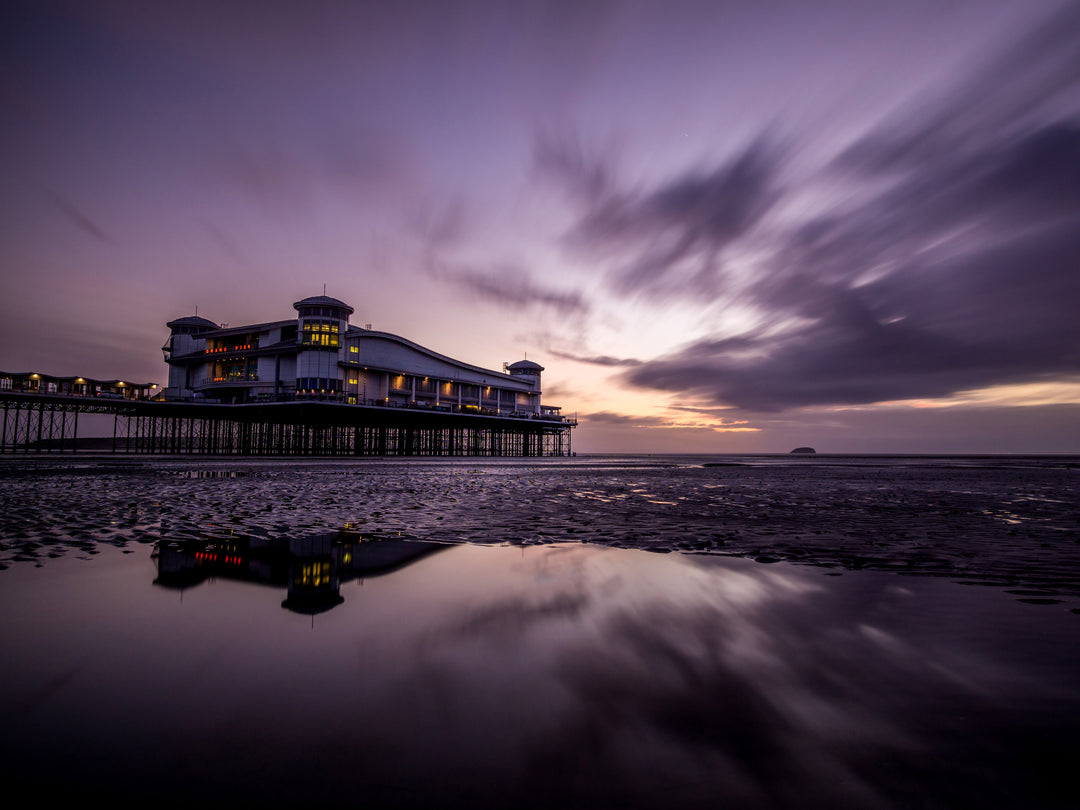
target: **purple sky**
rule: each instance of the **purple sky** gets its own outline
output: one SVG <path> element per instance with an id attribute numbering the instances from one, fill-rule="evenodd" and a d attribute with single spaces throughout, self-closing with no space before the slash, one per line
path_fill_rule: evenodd
<path id="1" fill-rule="evenodd" d="M 807 443 L 822 452 L 1080 452 L 1080 4 L 1065 2 L 802 2 L 148 3 L 85 1 L 8 3 L 0 24 L 0 369 L 164 382 L 165 321 L 193 313 L 233 325 L 292 317 L 291 302 L 323 290 L 355 306 L 354 319 L 488 368 L 527 355 L 545 366 L 545 400 L 578 414 L 577 451 L 782 452 Z"/>

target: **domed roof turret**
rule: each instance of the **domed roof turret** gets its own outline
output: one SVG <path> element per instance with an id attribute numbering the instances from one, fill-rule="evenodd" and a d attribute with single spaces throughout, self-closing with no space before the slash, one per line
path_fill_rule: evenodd
<path id="1" fill-rule="evenodd" d="M 218 324 L 201 317 L 195 315 L 183 317 L 169 322 L 165 325 L 171 329 L 184 326 L 189 327 L 200 327 L 206 329 L 219 329 Z"/>
<path id="2" fill-rule="evenodd" d="M 332 307 L 344 310 L 351 315 L 355 311 L 351 306 L 338 299 L 324 295 L 319 295 L 306 298 L 293 304 L 294 308 L 298 310 L 302 307 Z"/>
<path id="3" fill-rule="evenodd" d="M 534 374 L 538 372 L 542 372 L 545 368 L 534 362 L 526 360 L 522 360 L 509 365 L 506 369 L 512 374 Z"/>

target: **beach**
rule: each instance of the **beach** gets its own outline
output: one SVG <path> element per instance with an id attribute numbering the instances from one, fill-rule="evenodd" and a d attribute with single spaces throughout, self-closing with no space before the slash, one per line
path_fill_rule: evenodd
<path id="1" fill-rule="evenodd" d="M 1073 457 L 647 457 L 637 456 L 522 460 L 478 459 L 360 460 L 207 460 L 103 456 L 98 458 L 0 459 L 0 499 L 5 505 L 0 522 L 0 564 L 93 548 L 97 543 L 144 544 L 196 534 L 212 526 L 243 534 L 279 537 L 351 527 L 436 542 L 535 544 L 587 542 L 659 552 L 711 553 L 850 569 L 866 569 L 949 577 L 1032 590 L 1026 597 L 1065 600 L 1080 596 L 1080 459 Z"/>
<path id="2" fill-rule="evenodd" d="M 1080 537 L 1076 458 L 750 457 L 624 457 L 526 460 L 441 459 L 362 461 L 77 457 L 0 460 L 0 609 L 5 647 L 1 772 L 10 786 L 38 786 L 39 795 L 131 803 L 281 806 L 620 807 L 1070 807 L 1069 765 L 1080 751 Z"/>

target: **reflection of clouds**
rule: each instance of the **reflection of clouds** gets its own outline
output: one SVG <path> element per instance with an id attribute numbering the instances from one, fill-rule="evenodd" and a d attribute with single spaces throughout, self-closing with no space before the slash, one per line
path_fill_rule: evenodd
<path id="1" fill-rule="evenodd" d="M 459 635 L 469 637 L 479 637 L 489 640 L 510 636 L 519 636 L 537 623 L 564 620 L 572 620 L 578 617 L 589 601 L 582 593 L 558 593 L 546 598 L 537 599 L 517 598 L 501 599 L 487 603 L 468 612 L 454 628 Z"/>
<path id="2" fill-rule="evenodd" d="M 964 711 L 988 713 L 1014 683 L 1007 672 L 962 649 L 944 649 L 921 628 L 903 623 L 913 592 L 879 576 L 832 582 L 826 591 L 815 573 L 734 560 L 700 563 L 675 555 L 625 554 L 581 545 L 530 549 L 515 571 L 530 584 L 482 597 L 449 611 L 416 645 L 416 666 L 405 684 L 416 720 L 443 745 L 451 735 L 458 765 L 480 754 L 498 779 L 538 801 L 561 802 L 568 794 L 645 807 L 674 800 L 683 805 L 714 803 L 717 797 L 754 806 L 815 806 L 840 802 L 892 807 L 925 778 L 947 779 L 946 767 L 926 763 L 967 757 Z"/>
<path id="3" fill-rule="evenodd" d="M 90 615 L 116 619 L 68 626 L 56 636 L 12 625 L 18 673 L 11 692 L 15 741 L 25 729 L 54 766 L 57 750 L 82 763 L 102 733 L 144 717 L 144 727 L 99 750 L 131 750 L 126 769 L 160 785 L 160 750 L 177 750 L 192 795 L 222 779 L 203 765 L 212 761 L 263 786 L 247 803 L 283 803 L 282 782 L 298 797 L 360 797 L 366 806 L 513 807 L 909 807 L 1066 806 L 1040 793 L 1045 777 L 1064 773 L 1080 735 L 1074 617 L 1028 610 L 994 591 L 867 572 L 828 580 L 818 570 L 729 559 L 659 555 L 569 544 L 521 549 L 460 545 L 356 589 L 342 608 L 317 622 L 251 623 L 251 588 L 224 582 L 181 605 L 157 602 L 154 623 L 127 626 L 131 594 L 118 601 L 95 596 Z M 68 683 L 62 650 L 82 649 L 88 638 L 103 644 L 93 670 Z M 34 605 L 16 569 L 10 605 Z M 98 784 L 126 778 L 109 758 Z M 149 691 L 131 687 L 148 679 L 165 687 Z M 111 667 L 119 643 L 129 655 Z"/>
<path id="4" fill-rule="evenodd" d="M 573 735 L 595 740 L 638 739 L 638 749 L 667 763 L 663 780 L 646 779 L 646 787 L 661 796 L 665 784 L 705 784 L 750 801 L 791 801 L 810 784 L 848 780 L 848 791 L 857 796 L 859 780 L 840 758 L 826 756 L 828 742 L 850 742 L 859 737 L 885 738 L 889 732 L 847 705 L 842 696 L 851 691 L 842 674 L 852 663 L 845 654 L 839 661 L 821 660 L 824 650 L 799 620 L 807 610 L 807 598 L 819 589 L 801 578 L 771 569 L 765 571 L 687 568 L 685 590 L 637 591 L 622 595 L 630 604 L 613 604 L 602 629 L 605 654 L 598 657 L 573 644 L 558 661 L 558 676 L 579 702 L 570 724 Z M 547 741 L 546 759 L 569 756 L 558 739 Z M 635 770 L 648 764 L 630 761 L 617 766 Z M 632 747 L 617 756 L 637 759 Z"/>
<path id="5" fill-rule="evenodd" d="M 531 699 L 516 720 L 527 732 L 520 741 L 523 761 L 534 764 L 521 778 L 542 786 L 551 771 L 574 774 L 572 781 L 591 785 L 596 773 L 632 775 L 631 783 L 659 790 L 650 762 L 657 758 L 666 763 L 662 782 L 686 785 L 701 780 L 747 798 L 771 793 L 770 780 L 808 756 L 794 743 L 806 738 L 806 722 L 835 726 L 841 719 L 827 701 L 803 701 L 791 694 L 798 680 L 800 653 L 791 661 L 797 633 L 785 631 L 786 615 L 801 615 L 804 600 L 821 589 L 806 579 L 773 567 L 715 568 L 687 564 L 683 558 L 640 555 L 632 558 L 578 547 L 556 547 L 535 552 L 524 567 L 539 586 L 515 595 L 482 602 L 442 622 L 420 645 L 421 670 L 438 698 L 433 711 L 443 718 L 476 711 L 477 691 L 521 688 Z M 505 645 L 516 643 L 515 652 L 526 657 L 506 662 Z M 479 676 L 471 669 L 475 663 L 498 674 Z M 505 714 L 491 720 L 499 727 L 508 720 Z"/>

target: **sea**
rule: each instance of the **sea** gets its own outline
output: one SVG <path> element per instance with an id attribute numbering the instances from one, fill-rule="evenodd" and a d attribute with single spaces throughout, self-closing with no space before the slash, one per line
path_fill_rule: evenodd
<path id="1" fill-rule="evenodd" d="M 119 806 L 652 808 L 949 808 L 1078 807 L 1072 770 L 1080 750 L 1080 456 L 587 456 L 528 459 L 246 459 L 81 455 L 0 456 L 0 774 L 12 795 Z"/>

